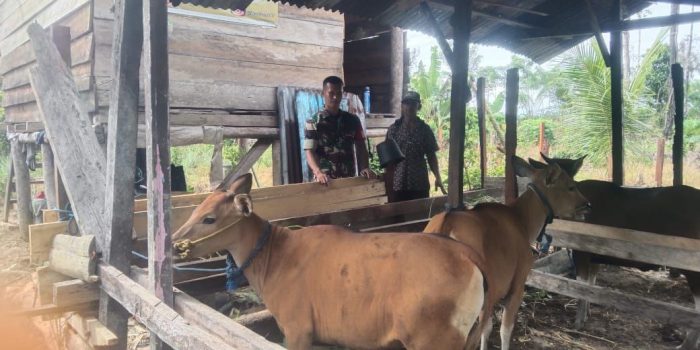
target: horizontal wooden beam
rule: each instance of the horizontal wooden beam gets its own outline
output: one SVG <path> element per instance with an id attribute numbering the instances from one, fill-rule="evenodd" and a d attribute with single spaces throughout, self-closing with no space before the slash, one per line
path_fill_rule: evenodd
<path id="1" fill-rule="evenodd" d="M 547 227 L 547 232 L 553 236 L 553 245 L 619 258 L 695 271 L 700 271 L 700 240 L 638 231 L 570 221 L 556 220 Z"/>
<path id="2" fill-rule="evenodd" d="M 700 312 L 677 305 L 632 295 L 585 283 L 575 280 L 549 274 L 535 270 L 531 270 L 526 282 L 528 286 L 574 298 L 583 299 L 595 304 L 613 307 L 623 312 L 647 317 L 663 324 L 669 324 L 696 329 L 700 329 Z"/>
<path id="3" fill-rule="evenodd" d="M 100 264 L 99 269 L 102 289 L 118 302 L 141 323 L 162 340 L 174 348 L 205 349 L 282 349 L 263 340 L 256 343 L 248 341 L 248 337 L 239 335 L 240 345 L 231 345 L 230 339 L 225 340 L 214 334 L 221 335 L 212 326 L 214 322 L 210 320 L 206 324 L 187 320 L 173 309 L 169 307 L 142 286 L 147 284 L 147 275 L 142 278 L 143 285 L 136 282 L 129 277 L 110 265 Z M 251 338 L 259 341 L 259 336 L 253 336 L 246 333 Z M 210 308 L 212 317 L 218 313 Z M 189 300 L 190 303 L 204 305 L 196 301 Z"/>
<path id="4" fill-rule="evenodd" d="M 192 297 L 176 289 L 174 291 L 174 308 L 190 325 L 203 328 L 211 332 L 213 338 L 222 339 L 227 345 L 236 349 L 246 350 L 250 349 L 283 350 L 281 346 L 268 342 L 263 338 L 257 334 L 249 330 L 222 314 L 198 301 Z M 131 275 L 133 279 L 132 283 L 140 285 L 146 285 L 147 279 L 147 272 L 143 269 L 132 268 Z"/>
<path id="5" fill-rule="evenodd" d="M 77 279 L 68 281 L 58 282 L 53 284 L 53 304 L 57 306 L 69 306 L 82 304 L 86 302 L 95 301 L 99 299 L 99 284 L 95 283 L 87 283 Z"/>

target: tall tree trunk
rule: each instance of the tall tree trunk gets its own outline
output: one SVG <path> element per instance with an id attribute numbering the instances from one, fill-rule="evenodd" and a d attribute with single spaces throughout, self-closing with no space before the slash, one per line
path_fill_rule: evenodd
<path id="1" fill-rule="evenodd" d="M 662 186 L 663 179 L 664 154 L 666 141 L 670 136 L 673 128 L 674 112 L 673 91 L 671 85 L 670 70 L 667 81 L 669 93 L 668 106 L 662 134 L 657 143 L 656 168 L 656 186 Z M 677 44 L 678 26 L 676 25 L 671 26 L 669 38 L 670 56 L 670 65 L 677 63 L 678 57 L 678 48 Z M 671 11 L 671 15 L 677 15 L 679 12 L 679 4 L 672 4 Z"/>
<path id="2" fill-rule="evenodd" d="M 628 80 L 631 76 L 630 65 L 630 61 L 629 38 L 629 31 L 623 31 L 622 34 L 623 56 L 623 80 Z"/>

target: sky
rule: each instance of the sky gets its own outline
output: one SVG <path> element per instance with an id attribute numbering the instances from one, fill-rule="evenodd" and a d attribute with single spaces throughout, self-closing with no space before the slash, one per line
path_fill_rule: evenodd
<path id="1" fill-rule="evenodd" d="M 664 28 L 655 28 L 651 29 L 638 30 L 630 32 L 630 47 L 631 65 L 635 66 L 639 58 L 637 52 L 643 54 L 651 45 L 658 34 Z M 415 51 L 415 57 L 416 61 L 429 62 L 430 54 L 430 47 L 438 45 L 436 40 L 428 35 L 413 31 L 408 31 L 407 38 L 407 45 L 410 50 Z M 479 54 L 483 57 L 480 65 L 483 67 L 493 66 L 498 67 L 505 66 L 510 63 L 513 53 L 507 50 L 493 46 L 489 46 L 477 45 Z M 671 11 L 671 5 L 666 3 L 654 3 L 642 12 L 643 18 L 665 16 L 669 15 Z M 678 32 L 678 41 L 680 42 L 689 35 L 691 24 L 679 25 Z M 680 13 L 686 13 L 691 12 L 691 6 L 685 5 L 680 6 Z M 700 37 L 700 23 L 695 23 L 694 32 L 694 37 Z M 555 58 L 543 64 L 544 67 L 557 63 Z M 694 44 L 693 51 L 697 55 L 700 51 L 700 45 Z M 609 36 L 604 34 L 606 42 L 609 44 Z M 695 11 L 700 11 L 700 6 L 696 6 Z M 633 15 L 632 19 L 640 18 L 637 15 Z"/>

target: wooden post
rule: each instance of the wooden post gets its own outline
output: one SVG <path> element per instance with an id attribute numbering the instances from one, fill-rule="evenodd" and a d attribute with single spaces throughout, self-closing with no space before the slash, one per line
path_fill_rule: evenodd
<path id="1" fill-rule="evenodd" d="M 403 70 L 404 66 L 404 40 L 403 30 L 395 26 L 391 31 L 391 86 L 390 99 L 391 113 L 397 116 L 401 116 L 401 101 L 403 93 L 403 80 L 404 74 Z"/>
<path id="2" fill-rule="evenodd" d="M 451 209 L 464 209 L 463 199 L 464 147 L 465 136 L 466 106 L 468 100 L 468 83 L 467 76 L 472 4 L 472 0 L 456 1 L 452 21 L 454 37 L 454 44 L 452 74 L 450 129 L 449 164 L 448 175 L 448 204 Z"/>
<path id="3" fill-rule="evenodd" d="M 223 171 L 223 148 L 224 144 L 223 137 L 223 130 L 224 129 L 220 128 L 215 131 L 214 140 L 214 147 L 212 157 L 210 163 L 210 168 L 209 177 L 210 187 L 212 190 L 216 188 L 220 184 L 223 179 L 224 175 Z"/>
<path id="4" fill-rule="evenodd" d="M 56 179 L 54 159 L 51 147 L 48 143 L 44 143 L 41 145 L 42 155 L 42 167 L 44 182 L 44 190 L 48 209 L 53 209 L 57 208 L 56 195 Z"/>
<path id="5" fill-rule="evenodd" d="M 7 223 L 9 219 L 9 211 L 11 207 L 10 205 L 11 199 L 11 194 L 14 190 L 14 169 L 13 162 L 9 160 L 8 165 L 8 172 L 7 181 L 5 187 L 4 204 L 3 216 L 4 214 L 3 222 Z"/>
<path id="6" fill-rule="evenodd" d="M 623 145 L 624 141 L 623 136 L 623 92 L 622 41 L 622 33 L 619 31 L 614 31 L 610 33 L 611 75 L 611 97 L 612 119 L 612 182 L 619 185 L 624 184 L 624 156 Z M 621 7 L 620 0 L 614 0 L 612 13 L 614 18 L 620 18 L 621 12 Z"/>
<path id="7" fill-rule="evenodd" d="M 281 149 L 282 145 L 279 139 L 272 142 L 272 162 L 273 182 L 273 186 L 278 186 L 283 184 L 283 176 L 281 166 Z"/>
<path id="8" fill-rule="evenodd" d="M 105 201 L 105 215 L 109 230 L 102 238 L 102 260 L 127 275 L 130 270 L 132 243 L 134 193 L 133 188 L 135 173 L 138 120 L 139 72 L 143 35 L 142 8 L 139 2 L 119 0 L 115 4 L 114 19 L 114 34 L 112 42 L 112 80 L 107 138 L 107 159 Z M 124 307 L 102 290 L 100 294 L 99 319 L 108 329 L 118 337 L 118 342 L 109 349 L 127 349 L 127 322 L 130 315 Z"/>
<path id="9" fill-rule="evenodd" d="M 477 110 L 479 134 L 480 165 L 481 175 L 481 187 L 484 188 L 485 180 L 487 173 L 487 158 L 486 135 L 486 127 L 485 123 L 486 115 L 485 84 L 485 78 L 481 77 L 477 79 Z"/>
<path id="10" fill-rule="evenodd" d="M 66 26 L 53 25 L 50 32 L 51 38 L 56 46 L 61 57 L 68 67 L 71 67 L 72 63 L 70 48 L 71 42 L 70 28 Z M 68 196 L 58 168 L 57 163 L 53 162 L 54 190 L 55 207 L 62 210 L 66 210 L 68 206 L 69 202 Z M 59 215 L 62 220 L 67 219 L 67 215 L 65 215 L 63 211 Z M 47 172 L 47 167 L 45 164 L 43 170 Z M 53 150 L 51 150 L 51 156 L 53 160 Z M 47 182 L 45 173 L 45 175 L 45 185 Z"/>
<path id="11" fill-rule="evenodd" d="M 173 302 L 172 267 L 172 248 L 170 226 L 170 164 L 169 111 L 168 93 L 169 89 L 168 60 L 168 41 L 167 3 L 161 0 L 149 0 L 143 2 L 145 101 L 145 111 L 148 188 L 147 192 L 148 204 L 148 254 L 149 288 L 165 305 L 172 306 Z M 151 349 L 168 349 L 167 345 L 158 338 L 156 333 L 152 333 Z"/>
<path id="12" fill-rule="evenodd" d="M 22 143 L 17 139 L 11 140 L 11 153 L 14 170 L 15 180 L 14 186 L 17 198 L 16 206 L 19 228 L 21 236 L 24 240 L 28 240 L 29 236 L 28 231 L 28 227 L 32 222 L 33 214 L 32 216 L 31 196 L 30 177 L 28 168 L 25 160 L 26 154 L 22 148 Z"/>
<path id="13" fill-rule="evenodd" d="M 673 186 L 681 186 L 683 183 L 683 150 L 684 108 L 684 79 L 683 68 L 679 63 L 674 63 L 671 68 L 673 87 L 673 91 L 675 103 L 675 112 L 674 121 L 675 129 L 673 139 L 672 157 L 673 163 Z"/>
<path id="14" fill-rule="evenodd" d="M 506 120 L 505 153 L 506 158 L 505 171 L 505 185 L 504 192 L 506 204 L 513 204 L 517 198 L 518 194 L 517 180 L 512 160 L 516 153 L 517 143 L 517 112 L 519 89 L 519 73 L 517 68 L 512 68 L 507 71 L 506 84 L 505 116 Z"/>
<path id="15" fill-rule="evenodd" d="M 548 156 L 549 145 L 545 135 L 545 127 L 544 122 L 541 122 L 539 128 L 539 138 L 538 149 L 540 153 L 546 155 L 544 156 Z"/>

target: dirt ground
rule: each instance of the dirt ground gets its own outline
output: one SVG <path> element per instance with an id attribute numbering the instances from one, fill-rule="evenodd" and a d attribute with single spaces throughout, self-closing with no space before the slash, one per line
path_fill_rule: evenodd
<path id="1" fill-rule="evenodd" d="M 652 320 L 623 314 L 611 308 L 592 305 L 590 318 L 584 329 L 575 332 L 573 325 L 576 312 L 576 300 L 532 289 L 526 295 L 513 336 L 512 348 L 517 349 L 672 349 L 681 343 L 683 331 Z M 28 319 L 9 315 L 12 311 L 33 307 L 36 291 L 34 285 L 33 268 L 29 266 L 26 242 L 21 239 L 15 225 L 0 224 L 0 316 L 0 349 L 64 349 L 64 324 L 60 321 L 43 321 L 39 318 Z M 604 267 L 598 277 L 598 284 L 638 295 L 692 307 L 692 298 L 683 277 L 671 279 L 665 271 L 641 272 L 637 270 L 617 267 Z M 233 317 L 243 313 L 260 310 L 255 297 L 246 289 L 232 298 L 232 304 L 225 309 Z M 129 337 L 130 349 L 145 349 L 148 345 L 148 332 L 133 321 Z M 490 348 L 501 348 L 497 322 L 490 340 Z"/>

